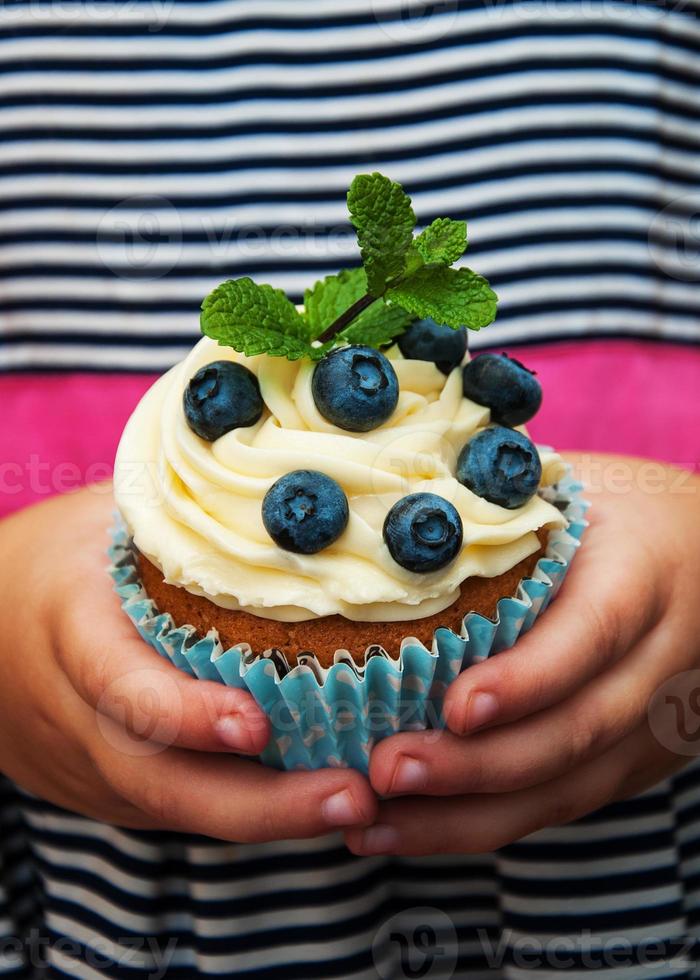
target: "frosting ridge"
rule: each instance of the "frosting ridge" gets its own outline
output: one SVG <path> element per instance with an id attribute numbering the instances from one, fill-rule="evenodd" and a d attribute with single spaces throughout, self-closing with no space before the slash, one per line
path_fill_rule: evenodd
<path id="1" fill-rule="evenodd" d="M 360 621 L 408 620 L 437 613 L 458 598 L 460 584 L 471 575 L 497 576 L 539 548 L 535 532 L 543 526 L 560 527 L 567 523 L 558 510 L 537 495 L 518 510 L 507 510 L 477 497 L 453 477 L 458 452 L 471 435 L 489 422 L 489 410 L 463 397 L 459 367 L 446 378 L 431 362 L 404 360 L 395 347 L 389 353 L 401 385 L 397 410 L 384 424 L 369 432 L 356 433 L 337 428 L 319 414 L 310 391 L 313 364 L 263 356 L 247 358 L 204 337 L 183 361 L 156 382 L 140 402 L 124 430 L 115 465 L 115 497 L 138 550 L 162 569 L 166 581 L 228 607 L 283 621 L 298 621 L 336 613 Z M 347 529 L 333 545 L 314 555 L 299 555 L 279 549 L 268 536 L 261 519 L 261 499 L 274 481 L 292 470 L 304 468 L 322 471 L 340 483 L 349 500 L 350 517 Z M 444 496 L 457 508 L 464 526 L 464 545 L 454 562 L 436 572 L 420 575 L 402 569 L 392 559 L 382 539 L 382 525 L 390 507 L 405 494 L 424 490 Z M 186 424 L 181 397 L 192 374 L 215 359 L 244 363 L 258 378 L 266 409 L 256 425 L 233 430 L 211 444 L 197 437 Z M 555 483 L 564 470 L 557 454 L 540 450 L 544 484 Z"/>

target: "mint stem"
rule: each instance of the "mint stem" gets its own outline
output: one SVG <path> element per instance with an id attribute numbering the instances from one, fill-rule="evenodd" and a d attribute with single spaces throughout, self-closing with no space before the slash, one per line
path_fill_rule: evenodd
<path id="1" fill-rule="evenodd" d="M 332 339 L 339 333 L 364 310 L 370 306 L 376 301 L 376 297 L 368 293 L 356 301 L 343 313 L 316 339 L 322 343 L 324 343 Z"/>

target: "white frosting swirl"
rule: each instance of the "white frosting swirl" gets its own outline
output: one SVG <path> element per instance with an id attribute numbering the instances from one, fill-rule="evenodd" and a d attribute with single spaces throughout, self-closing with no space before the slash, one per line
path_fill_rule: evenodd
<path id="1" fill-rule="evenodd" d="M 401 384 L 398 406 L 388 422 L 368 433 L 350 433 L 327 422 L 317 411 L 310 389 L 313 364 L 263 356 L 247 358 L 204 337 L 186 359 L 157 381 L 142 399 L 125 428 L 115 466 L 115 499 L 139 550 L 163 571 L 165 580 L 224 606 L 283 621 L 298 621 L 337 613 L 356 621 L 386 621 L 419 618 L 445 609 L 458 597 L 460 584 L 471 575 L 498 576 L 538 549 L 537 529 L 565 525 L 560 512 L 537 495 L 518 510 L 503 509 L 474 495 L 454 478 L 456 457 L 469 436 L 489 422 L 489 410 L 463 398 L 459 368 L 446 377 L 430 362 L 404 360 L 395 348 L 389 353 Z M 349 499 L 350 519 L 347 529 L 331 547 L 310 557 L 283 551 L 270 540 L 261 520 L 261 501 L 271 484 L 286 473 L 301 468 L 320 470 L 338 481 Z M 406 493 L 429 490 L 453 502 L 464 525 L 464 544 L 457 558 L 445 568 L 429 574 L 413 574 L 395 563 L 382 539 L 382 526 L 389 508 Z M 257 375 L 267 410 L 255 426 L 233 430 L 211 444 L 199 438 L 187 427 L 181 399 L 189 379 L 200 367 L 221 358 L 243 363 Z M 555 482 L 564 470 L 557 454 L 541 451 L 544 484 Z"/>

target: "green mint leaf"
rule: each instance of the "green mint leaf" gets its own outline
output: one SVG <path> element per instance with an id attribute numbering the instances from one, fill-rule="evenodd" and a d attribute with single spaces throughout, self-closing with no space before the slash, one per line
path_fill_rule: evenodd
<path id="1" fill-rule="evenodd" d="M 363 267 L 350 270 L 343 270 L 318 282 L 305 293 L 305 313 L 312 337 L 317 337 L 335 320 L 357 301 L 367 294 L 367 280 Z M 338 333 L 334 339 L 335 343 L 362 344 L 378 348 L 389 344 L 409 326 L 414 317 L 398 306 L 377 299 L 372 305 L 358 314 L 346 328 Z"/>
<path id="2" fill-rule="evenodd" d="M 412 235 L 416 220 L 409 198 L 399 184 L 376 172 L 355 176 L 348 192 L 347 200 L 351 221 L 356 230 L 370 294 L 380 297 L 385 293 L 387 281 L 401 276 L 404 270 L 406 257 L 412 243 Z"/>
<path id="3" fill-rule="evenodd" d="M 311 337 L 317 337 L 355 302 L 367 293 L 367 281 L 364 269 L 360 267 L 350 270 L 343 270 L 336 275 L 329 276 L 315 283 L 314 287 L 305 291 L 304 301 L 305 313 Z"/>
<path id="4" fill-rule="evenodd" d="M 396 304 L 388 304 L 381 300 L 377 300 L 372 305 L 357 316 L 348 327 L 341 331 L 337 338 L 341 343 L 356 344 L 362 344 L 376 348 L 380 348 L 389 345 L 406 330 L 416 317 Z"/>
<path id="5" fill-rule="evenodd" d="M 202 304 L 201 325 L 204 333 L 218 340 L 217 331 L 229 326 L 269 329 L 304 341 L 308 340 L 308 331 L 305 320 L 282 290 L 266 285 L 257 285 L 249 277 L 223 282 L 207 296 Z"/>
<path id="6" fill-rule="evenodd" d="M 307 356 L 315 359 L 323 355 L 323 348 L 313 348 L 310 343 L 306 322 L 283 292 L 268 285 L 257 285 L 249 277 L 224 282 L 205 298 L 200 319 L 202 333 L 248 356 L 266 353 L 272 356 L 283 356 L 293 360 Z"/>
<path id="7" fill-rule="evenodd" d="M 395 280 L 395 285 L 399 281 L 403 280 L 411 276 L 426 264 L 416 245 L 416 239 L 414 239 L 406 256 L 405 267 L 400 280 Z"/>
<path id="8" fill-rule="evenodd" d="M 431 268 L 424 267 L 396 286 L 387 291 L 387 297 L 419 318 L 431 317 L 438 323 L 457 329 L 462 326 L 477 330 L 490 324 L 496 316 L 497 296 L 483 277 L 466 268 L 453 269 L 445 267 Z"/>
<path id="9" fill-rule="evenodd" d="M 426 264 L 451 265 L 464 255 L 467 245 L 467 229 L 466 222 L 453 220 L 448 218 L 437 218 L 425 230 L 416 237 L 413 244 L 420 256 Z"/>
<path id="10" fill-rule="evenodd" d="M 247 356 L 263 354 L 275 357 L 284 357 L 292 361 L 305 357 L 317 360 L 327 352 L 329 345 L 315 348 L 305 341 L 271 328 L 257 327 L 229 324 L 208 335 L 214 337 L 220 345 L 230 347 Z"/>
<path id="11" fill-rule="evenodd" d="M 466 222 L 439 217 L 414 239 L 415 216 L 408 196 L 399 184 L 377 172 L 356 176 L 347 194 L 348 208 L 362 254 L 363 266 L 326 277 L 305 292 L 305 311 L 302 316 L 281 290 L 255 283 L 248 277 L 223 283 L 208 296 L 202 305 L 201 332 L 250 356 L 264 353 L 293 360 L 303 357 L 319 360 L 336 343 L 352 343 L 383 347 L 395 340 L 416 317 L 430 317 L 455 329 L 463 325 L 477 330 L 491 322 L 496 314 L 497 297 L 485 279 L 466 268 L 450 269 L 467 247 Z"/>

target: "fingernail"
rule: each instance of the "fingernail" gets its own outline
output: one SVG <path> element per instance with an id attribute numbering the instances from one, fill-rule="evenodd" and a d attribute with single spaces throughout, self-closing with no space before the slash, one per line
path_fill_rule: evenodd
<path id="1" fill-rule="evenodd" d="M 358 824 L 363 822 L 363 818 L 352 796 L 348 790 L 342 790 L 328 797 L 321 805 L 321 813 L 326 822 L 331 826 L 346 827 Z"/>
<path id="2" fill-rule="evenodd" d="M 469 697 L 466 709 L 464 727 L 464 734 L 482 727 L 495 719 L 499 712 L 499 703 L 496 697 L 488 692 L 474 692 Z"/>
<path id="3" fill-rule="evenodd" d="M 425 788 L 428 782 L 429 770 L 425 762 L 402 754 L 398 759 L 390 786 L 390 793 L 406 793 L 417 792 Z"/>
<path id="4" fill-rule="evenodd" d="M 246 721 L 241 715 L 235 714 L 222 717 L 216 722 L 215 729 L 221 741 L 226 745 L 240 752 L 249 753 L 256 751 L 253 745 L 252 734 Z"/>
<path id="5" fill-rule="evenodd" d="M 374 855 L 390 853 L 396 850 L 399 844 L 399 834 L 393 826 L 377 824 L 364 831 L 361 838 L 359 849 L 363 854 L 370 855 Z"/>

